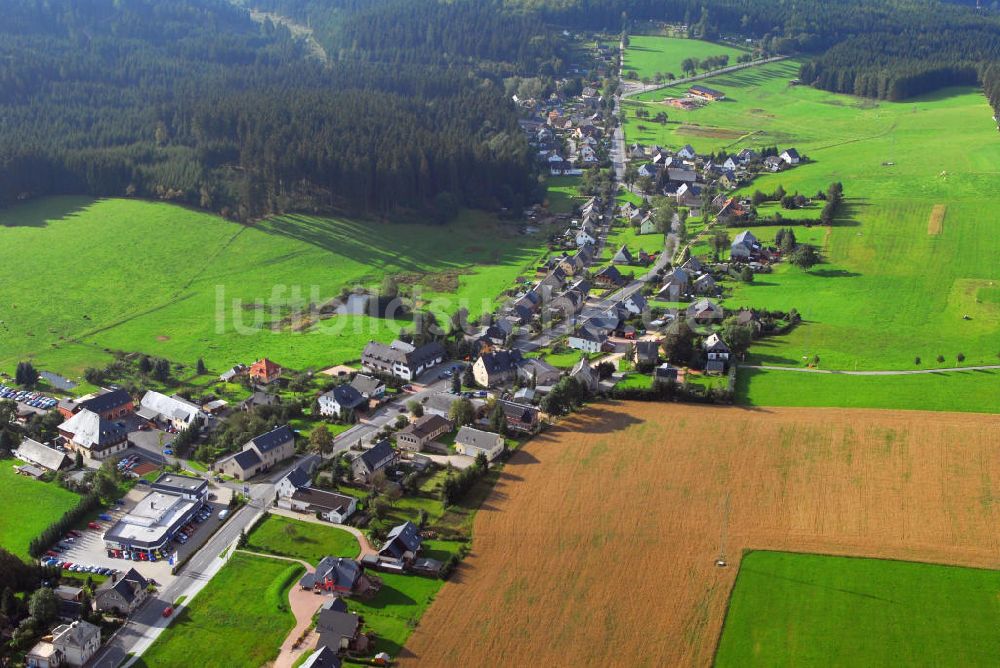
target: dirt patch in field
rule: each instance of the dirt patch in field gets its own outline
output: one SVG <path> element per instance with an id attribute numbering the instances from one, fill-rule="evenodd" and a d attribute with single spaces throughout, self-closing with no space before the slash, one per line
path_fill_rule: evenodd
<path id="1" fill-rule="evenodd" d="M 932 209 L 928 222 L 928 235 L 939 235 L 941 232 L 943 227 L 943 223 L 946 213 L 946 206 L 942 204 L 935 204 Z"/>
<path id="2" fill-rule="evenodd" d="M 169 341 L 171 337 L 164 335 L 160 335 L 156 336 L 156 341 L 162 342 Z"/>
<path id="3" fill-rule="evenodd" d="M 404 665 L 439 666 L 504 664 L 625 666 L 710 665 L 742 551 L 751 548 L 884 557 L 996 568 L 1000 562 L 1000 416 L 832 409 L 743 409 L 654 404 L 606 404 L 573 418 L 567 428 L 545 433 L 512 458 L 475 520 L 473 553 L 439 594 L 402 653 Z M 730 564 L 724 569 L 713 564 L 722 554 Z"/>
<path id="4" fill-rule="evenodd" d="M 678 127 L 678 132 L 701 137 L 727 139 L 736 139 L 742 137 L 745 133 L 738 130 L 689 124 L 683 124 Z"/>
<path id="5" fill-rule="evenodd" d="M 460 286 L 460 277 L 465 274 L 472 273 L 468 270 L 449 270 L 443 272 L 423 274 L 417 273 L 407 273 L 398 275 L 395 277 L 398 283 L 406 285 L 418 285 L 435 292 L 456 292 Z"/>

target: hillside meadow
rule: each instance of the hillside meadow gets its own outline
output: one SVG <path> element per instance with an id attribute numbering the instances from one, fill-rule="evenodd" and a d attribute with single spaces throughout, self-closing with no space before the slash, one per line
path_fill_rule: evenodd
<path id="1" fill-rule="evenodd" d="M 202 356 L 212 371 L 267 355 L 289 368 L 315 367 L 357 358 L 368 339 L 389 340 L 412 322 L 348 315 L 308 322 L 296 319 L 296 309 L 331 301 L 345 288 L 377 288 L 387 274 L 421 288 L 421 304 L 447 318 L 463 303 L 475 315 L 493 306 L 502 290 L 533 265 L 543 252 L 543 237 L 521 235 L 515 224 L 508 225 L 484 213 L 465 211 L 450 225 L 402 224 L 289 214 L 245 226 L 205 213 L 163 203 L 131 200 L 60 197 L 34 201 L 0 213 L 0 368 L 12 371 L 18 360 L 32 358 L 37 366 L 74 375 L 109 360 L 108 350 L 140 351 L 191 365 Z"/>
<path id="2" fill-rule="evenodd" d="M 512 456 L 475 519 L 472 553 L 443 588 L 405 647 L 403 666 L 488 665 L 711 666 L 730 596 L 745 550 L 770 550 L 879 558 L 1000 569 L 1000 416 L 866 410 L 773 408 L 751 409 L 665 404 L 601 403 L 538 436 Z M 912 579 L 894 580 L 907 588 L 892 597 L 912 608 L 896 613 L 902 618 L 942 618 L 934 607 L 942 590 Z M 996 600 L 985 604 L 981 590 L 955 586 L 948 597 L 956 620 L 982 609 L 996 616 Z M 996 636 L 987 620 L 969 620 L 963 642 L 980 644 L 996 664 Z M 799 638 L 773 622 L 767 657 L 797 656 Z M 864 632 L 874 609 L 856 617 L 832 609 L 829 617 L 844 624 L 841 638 Z M 916 655 L 927 639 L 895 636 L 902 656 Z M 878 594 L 879 585 L 865 583 L 865 590 Z"/>
<path id="3" fill-rule="evenodd" d="M 693 58 L 699 61 L 709 57 L 727 55 L 731 64 L 735 64 L 737 58 L 745 52 L 731 46 L 693 39 L 660 36 L 637 35 L 629 37 L 629 45 L 626 50 L 623 65 L 623 74 L 627 75 L 630 71 L 634 71 L 639 79 L 654 77 L 657 73 L 666 74 L 671 71 L 678 78 L 684 76 L 681 65 L 686 58 Z"/>
<path id="4" fill-rule="evenodd" d="M 23 462 L 13 459 L 0 459 L 0 505 L 5 511 L 0 516 L 0 546 L 25 560 L 29 558 L 28 546 L 48 526 L 65 512 L 75 507 L 80 500 L 80 496 L 54 483 L 41 482 L 18 474 L 13 467 Z"/>
<path id="5" fill-rule="evenodd" d="M 798 366 L 818 355 L 821 368 L 851 370 L 900 370 L 1000 364 L 1000 243 L 996 242 L 997 222 L 989 213 L 998 203 L 992 183 L 1000 160 L 996 123 L 981 91 L 959 87 L 903 102 L 872 101 L 791 84 L 800 63 L 786 60 L 704 80 L 705 85 L 722 90 L 728 98 L 688 112 L 663 105 L 662 99 L 684 93 L 685 85 L 649 92 L 626 102 L 626 140 L 677 148 L 689 142 L 701 153 L 773 145 L 797 148 L 810 162 L 778 174 L 763 175 L 743 191 L 772 192 L 777 186 L 812 197 L 833 181 L 842 181 L 847 200 L 842 214 L 832 227 L 795 227 L 798 238 L 819 246 L 825 262 L 806 272 L 784 264 L 749 285 L 732 283 L 727 305 L 799 310 L 804 323 L 790 333 L 753 346 L 747 363 Z M 741 397 L 752 405 L 863 405 L 905 408 L 938 407 L 957 410 L 996 410 L 996 379 L 966 374 L 900 379 L 803 378 L 757 372 L 742 375 Z M 634 117 L 639 106 L 669 113 L 666 125 Z M 752 228 L 757 237 L 771 242 L 777 227 Z M 693 245 L 693 253 L 709 253 L 706 238 Z M 763 207 L 764 216 L 774 213 L 774 205 Z"/>

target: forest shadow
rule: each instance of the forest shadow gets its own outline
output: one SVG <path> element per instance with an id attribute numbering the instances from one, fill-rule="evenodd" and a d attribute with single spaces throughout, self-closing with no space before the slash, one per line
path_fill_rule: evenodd
<path id="1" fill-rule="evenodd" d="M 53 196 L 22 202 L 10 207 L 0 209 L 0 227 L 27 227 L 42 228 L 47 227 L 50 222 L 56 222 L 74 217 L 78 215 L 97 202 L 96 198 L 81 196 Z"/>

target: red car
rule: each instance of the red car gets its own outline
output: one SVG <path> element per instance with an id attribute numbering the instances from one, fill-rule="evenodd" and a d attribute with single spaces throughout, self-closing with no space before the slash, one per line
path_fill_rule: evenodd
<path id="1" fill-rule="evenodd" d="M 91 521 L 87 524 L 88 528 L 94 530 L 98 530 L 102 529 L 102 526 L 96 522 Z"/>
<path id="2" fill-rule="evenodd" d="M 80 531 L 76 530 L 71 530 L 67 533 L 71 536 L 75 537 L 79 537 L 82 535 Z"/>
<path id="3" fill-rule="evenodd" d="M 68 569 L 73 566 L 73 563 L 71 562 L 65 562 L 62 564 L 62 568 L 64 569 Z"/>
<path id="4" fill-rule="evenodd" d="M 48 550 L 47 552 L 46 550 L 46 555 L 52 557 L 58 557 L 59 555 L 58 553 L 52 550 Z"/>
<path id="5" fill-rule="evenodd" d="M 170 605 L 163 610 L 162 617 L 166 618 L 171 616 L 173 612 L 173 609 Z"/>

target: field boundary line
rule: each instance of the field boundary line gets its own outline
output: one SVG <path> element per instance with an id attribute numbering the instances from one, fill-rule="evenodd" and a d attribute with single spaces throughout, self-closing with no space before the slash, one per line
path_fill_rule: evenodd
<path id="1" fill-rule="evenodd" d="M 958 367 L 906 370 L 867 370 L 857 371 L 791 367 L 771 365 L 739 365 L 739 369 L 750 369 L 807 373 L 865 376 L 890 376 L 931 374 L 964 371 L 977 371 L 1000 370 L 1000 365 L 986 365 Z"/>

